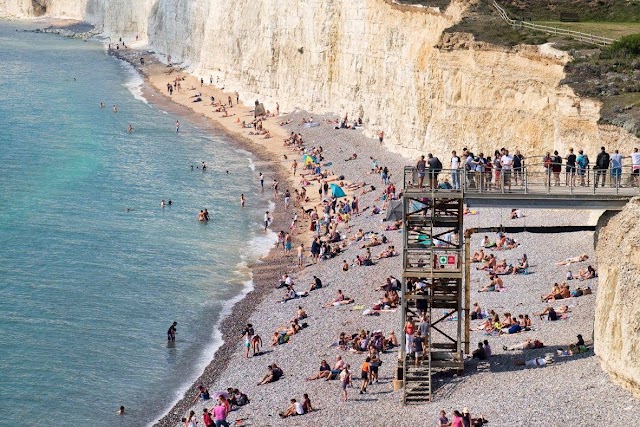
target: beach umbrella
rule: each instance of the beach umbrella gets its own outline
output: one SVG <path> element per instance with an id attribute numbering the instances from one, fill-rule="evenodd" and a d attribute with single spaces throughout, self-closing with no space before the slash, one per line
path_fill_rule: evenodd
<path id="1" fill-rule="evenodd" d="M 392 200 L 389 204 L 386 213 L 385 221 L 395 221 L 402 220 L 403 216 L 403 205 L 402 200 Z"/>
<path id="2" fill-rule="evenodd" d="M 346 195 L 344 191 L 341 187 L 336 184 L 332 184 L 330 185 L 331 187 L 332 195 L 335 197 L 339 198 L 340 197 L 345 197 Z"/>

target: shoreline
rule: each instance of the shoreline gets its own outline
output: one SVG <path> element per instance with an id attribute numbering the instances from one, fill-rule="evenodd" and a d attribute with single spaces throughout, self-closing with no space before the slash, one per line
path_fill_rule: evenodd
<path id="1" fill-rule="evenodd" d="M 251 270 L 251 280 L 254 287 L 231 306 L 222 316 L 216 328 L 221 335 L 222 342 L 212 355 L 210 361 L 195 381 L 186 389 L 176 391 L 183 396 L 147 425 L 163 427 L 176 425 L 188 409 L 192 407 L 198 384 L 210 384 L 217 380 L 228 366 L 240 339 L 239 331 L 245 326 L 253 312 L 274 288 L 274 284 L 284 272 L 290 270 L 292 258 L 279 255 L 275 247 L 271 247 L 268 253 L 246 267 Z M 164 94 L 152 81 L 153 77 L 147 67 L 142 67 L 128 56 L 112 50 L 105 53 L 128 64 L 143 78 L 142 94 L 153 108 L 161 108 L 180 117 L 185 117 L 202 128 L 207 128 L 224 133 L 240 149 L 246 150 L 258 159 L 267 163 L 267 169 L 262 171 L 265 177 L 273 177 L 282 183 L 288 181 L 293 186 L 290 172 L 278 158 L 277 154 L 239 132 L 235 132 L 223 123 L 196 111 Z M 278 230 L 287 230 L 289 223 L 288 215 L 293 211 L 286 212 L 282 203 L 275 203 L 270 229 L 274 232 Z M 273 126 L 268 127 L 275 135 L 267 141 L 278 141 L 280 137 L 286 136 L 282 127 L 276 125 L 280 131 L 273 132 Z M 304 233 L 300 232 L 292 238 L 294 245 L 299 242 Z M 142 55 L 141 51 L 134 49 L 122 50 L 133 55 Z"/>

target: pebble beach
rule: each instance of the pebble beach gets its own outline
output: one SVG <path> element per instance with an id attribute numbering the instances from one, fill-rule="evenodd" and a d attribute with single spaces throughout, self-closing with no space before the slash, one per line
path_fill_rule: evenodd
<path id="1" fill-rule="evenodd" d="M 365 355 L 341 350 L 335 344 L 341 331 L 350 335 L 363 330 L 402 333 L 400 311 L 390 310 L 371 317 L 362 313 L 378 302 L 384 292 L 377 290 L 389 276 L 401 278 L 402 255 L 379 260 L 372 266 L 355 266 L 354 259 L 365 251 L 352 241 L 338 257 L 314 264 L 308 251 L 312 239 L 308 221 L 300 218 L 299 232 L 294 238 L 294 249 L 301 241 L 306 246 L 303 269 L 296 266 L 295 249 L 290 257 L 275 247 L 265 259 L 252 266 L 255 290 L 237 304 L 221 325 L 225 342 L 203 374 L 185 394 L 185 398 L 155 424 L 159 426 L 182 426 L 180 419 L 193 409 L 201 422 L 202 407 L 212 408 L 213 401 L 192 403 L 199 383 L 213 392 L 233 387 L 247 394 L 251 403 L 229 413 L 228 422 L 246 426 L 297 425 L 327 425 L 337 422 L 352 424 L 435 425 L 439 411 L 468 408 L 474 417 L 481 414 L 494 426 L 550 426 L 566 424 L 600 425 L 603 419 L 629 425 L 637 420 L 638 402 L 631 394 L 612 383 L 593 352 L 560 358 L 556 350 L 567 348 L 580 334 L 591 344 L 598 279 L 568 282 L 571 288 L 589 285 L 594 294 L 553 303 L 557 307 L 568 305 L 570 310 L 565 319 L 551 323 L 534 315 L 549 306 L 540 297 L 565 278 L 566 268 L 555 263 L 586 252 L 590 260 L 569 266 L 575 275 L 578 269 L 597 264 L 594 253 L 594 233 L 589 231 L 549 234 L 520 233 L 512 235 L 521 245 L 495 255 L 513 264 L 526 252 L 531 264 L 530 275 L 503 276 L 505 292 L 478 292 L 488 281 L 487 274 L 472 267 L 471 302 L 498 313 L 527 314 L 533 319 L 533 330 L 511 335 L 491 336 L 478 329 L 480 321 L 471 321 L 471 349 L 486 338 L 494 351 L 487 369 L 478 370 L 478 361 L 467 359 L 463 376 L 445 372 L 435 377 L 433 403 L 405 407 L 401 402 L 401 391 L 393 391 L 397 349 L 383 353 L 379 382 L 370 385 L 367 394 L 359 394 L 356 379 L 346 402 L 342 401 L 339 381 L 304 380 L 316 373 L 322 358 L 332 364 L 338 355 L 351 365 L 355 380 Z M 247 129 L 238 130 L 236 119 L 217 119 L 197 110 L 185 97 L 181 103 L 197 115 L 211 118 L 216 126 L 237 137 L 239 144 L 270 162 L 279 171 L 273 175 L 281 182 L 280 190 L 299 188 L 299 177 L 292 176 L 291 160 L 301 156 L 281 143 L 290 132 L 301 133 L 308 148 L 321 146 L 331 176 L 344 176 L 345 183 L 366 183 L 365 189 L 374 186 L 376 190 L 358 195 L 361 213 L 351 217 L 349 230 L 342 224 L 337 230 L 348 240 L 356 231 L 375 232 L 388 238 L 387 244 L 371 248 L 374 256 L 390 244 L 401 252 L 402 232 L 385 230 L 384 213 L 372 214 L 373 206 L 382 207 L 380 198 L 384 186 L 379 175 L 371 172 L 373 160 L 389 169 L 391 181 L 402 190 L 402 168 L 417 161 L 389 151 L 379 140 L 366 137 L 361 130 L 334 129 L 336 116 L 312 115 L 319 126 L 307 128 L 300 123 L 312 114 L 298 111 L 265 120 L 264 125 L 273 136 L 267 140 L 250 136 Z M 475 215 L 465 216 L 465 227 L 596 225 L 598 214 L 588 211 L 562 211 L 526 210 L 524 218 L 511 220 L 507 209 L 478 209 Z M 278 327 L 287 326 L 299 305 L 307 312 L 307 326 L 283 345 L 269 346 L 270 337 Z M 292 277 L 298 291 L 307 290 L 317 275 L 324 285 L 303 298 L 280 303 L 285 290 L 275 288 L 284 272 Z M 261 355 L 245 359 L 242 343 L 242 327 L 250 322 L 265 343 Z M 316 410 L 309 414 L 283 419 L 278 416 L 293 398 L 299 399 L 307 392 Z M 287 230 L 295 209 L 284 210 L 282 197 L 273 199 L 276 204 L 272 231 Z M 140 69 L 152 90 L 162 91 L 164 69 Z M 515 362 L 541 357 L 554 353 L 554 363 L 540 368 L 516 367 Z M 258 386 L 270 363 L 276 363 L 285 373 L 278 382 Z M 502 349 L 527 339 L 541 340 L 545 346 L 539 349 L 508 351 Z M 325 307 L 340 290 L 355 300 L 353 304 Z M 238 105 L 234 112 L 248 118 L 250 109 Z M 482 234 L 472 236 L 472 250 L 478 250 Z M 433 153 L 447 165 L 449 156 L 433 148 Z M 311 184 L 306 192 L 317 195 L 317 186 Z M 345 260 L 351 266 L 347 272 L 341 268 Z M 355 152 L 358 159 L 345 161 Z"/>
<path id="2" fill-rule="evenodd" d="M 481 414 L 493 425 L 560 425 L 566 423 L 597 425 L 602 418 L 629 424 L 637 419 L 638 404 L 631 394 L 613 384 L 599 366 L 598 358 L 591 352 L 569 357 L 555 357 L 552 365 L 535 369 L 516 366 L 515 362 L 553 354 L 575 342 L 577 334 L 583 334 L 588 345 L 592 337 L 597 280 L 568 282 L 573 290 L 577 285 L 591 287 L 593 294 L 556 302 L 554 306 L 569 305 L 571 311 L 563 321 L 549 322 L 532 315 L 545 309 L 549 304 L 541 302 L 541 295 L 548 293 L 554 282 L 563 282 L 567 267 L 555 265 L 559 261 L 586 252 L 590 261 L 569 266 L 573 273 L 589 264 L 597 265 L 594 255 L 594 232 L 547 234 L 520 233 L 512 236 L 521 246 L 497 255 L 512 264 L 526 252 L 531 262 L 531 275 L 503 276 L 506 292 L 477 292 L 488 280 L 486 273 L 472 269 L 471 300 L 486 310 L 493 309 L 499 313 L 528 314 L 533 320 L 533 330 L 512 335 L 490 336 L 477 329 L 479 321 L 471 321 L 471 348 L 487 338 L 493 350 L 489 371 L 478 371 L 476 361 L 468 359 L 463 377 L 446 372 L 436 377 L 434 401 L 426 405 L 404 406 L 400 403 L 401 392 L 393 390 L 397 350 L 383 354 L 379 382 L 370 386 L 367 394 L 360 395 L 356 384 L 347 402 L 341 401 L 339 381 L 304 381 L 317 372 L 320 360 L 326 359 L 331 365 L 338 355 L 351 365 L 356 375 L 365 355 L 341 350 L 333 345 L 342 331 L 351 334 L 363 330 L 401 333 L 400 311 L 381 312 L 380 316 L 364 316 L 363 311 L 377 303 L 383 292 L 377 290 L 388 276 L 401 277 L 401 256 L 379 260 L 374 266 L 355 266 L 352 261 L 364 251 L 355 242 L 336 258 L 313 264 L 308 256 L 303 270 L 295 268 L 295 257 L 285 258 L 280 250 L 274 250 L 269 258 L 284 258 L 281 271 L 272 271 L 271 284 L 275 288 L 282 273 L 290 273 L 299 290 L 306 290 L 317 275 L 325 286 L 306 297 L 280 304 L 284 290 L 265 287 L 263 298 L 247 318 L 265 342 L 264 353 L 255 357 L 244 359 L 239 323 L 225 369 L 205 384 L 211 391 L 238 388 L 249 396 L 251 404 L 230 413 L 229 421 L 240 420 L 240 425 L 328 425 L 336 420 L 357 425 L 390 419 L 396 425 L 434 424 L 440 409 L 450 411 L 468 406 L 473 416 Z M 325 123 L 313 128 L 303 128 L 298 125 L 308 113 L 298 112 L 284 117 L 292 121 L 285 130 L 302 133 L 308 147 L 321 146 L 334 175 L 344 175 L 349 182 L 364 182 L 381 190 L 383 186 L 378 175 L 371 173 L 372 158 L 390 170 L 392 181 L 401 186 L 402 167 L 416 162 L 390 152 L 376 140 L 367 138 L 357 130 L 335 130 L 334 125 Z M 524 218 L 510 220 L 508 210 L 483 209 L 465 217 L 465 227 L 568 225 L 595 225 L 598 215 L 587 211 L 556 211 L 526 210 Z M 351 231 L 341 230 L 348 239 L 357 229 L 381 233 L 398 249 L 403 245 L 400 231 L 385 231 L 384 214 L 372 215 L 369 210 L 351 218 Z M 287 326 L 299 305 L 306 311 L 308 326 L 283 345 L 269 346 L 269 337 L 280 326 Z M 278 413 L 286 408 L 291 397 L 299 398 L 307 392 L 317 410 L 304 416 L 280 419 Z M 274 362 L 284 370 L 284 377 L 275 383 L 257 386 L 268 365 Z M 519 343 L 528 338 L 540 340 L 546 347 L 532 350 L 504 351 L 501 347 Z M 339 289 L 355 300 L 354 304 L 325 308 Z M 359 196 L 361 208 L 381 205 L 379 190 Z M 473 235 L 472 250 L 478 250 L 482 235 Z M 199 403 L 192 408 L 199 415 L 209 402 Z M 344 259 L 352 266 L 346 273 L 341 269 Z M 357 160 L 345 161 L 354 152 L 359 154 Z M 382 247 L 372 249 L 375 256 Z M 443 159 L 446 155 L 433 151 Z"/>

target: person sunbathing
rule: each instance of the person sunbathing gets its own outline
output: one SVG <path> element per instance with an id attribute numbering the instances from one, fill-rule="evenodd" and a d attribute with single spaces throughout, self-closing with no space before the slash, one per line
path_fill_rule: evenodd
<path id="1" fill-rule="evenodd" d="M 507 272 L 511 270 L 507 264 L 506 259 L 504 259 L 498 262 L 497 261 L 495 268 L 493 269 L 493 273 L 495 274 L 499 274 L 504 275 L 502 274 L 507 274 Z"/>
<path id="2" fill-rule="evenodd" d="M 565 314 L 570 312 L 569 306 L 565 305 L 566 306 L 562 306 L 557 309 L 553 309 L 553 307 L 549 306 L 543 311 L 538 313 L 534 313 L 535 316 L 540 316 L 542 319 L 542 316 L 548 315 L 551 310 L 552 310 L 557 314 Z"/>
<path id="3" fill-rule="evenodd" d="M 567 265 L 573 263 L 583 262 L 589 258 L 588 255 L 583 253 L 581 255 L 566 259 L 555 264 L 562 266 Z"/>
<path id="4" fill-rule="evenodd" d="M 479 249 L 481 250 L 474 252 L 473 257 L 472 255 L 471 262 L 474 263 L 479 262 L 483 262 L 485 257 L 485 254 L 483 249 Z"/>
<path id="5" fill-rule="evenodd" d="M 490 253 L 489 258 L 489 259 L 485 261 L 481 267 L 476 267 L 478 271 L 479 270 L 492 270 L 496 267 L 496 263 L 497 261 L 494 255 Z"/>
<path id="6" fill-rule="evenodd" d="M 529 265 L 528 259 L 526 254 L 523 254 L 523 256 L 519 261 L 517 265 L 513 267 L 513 272 L 510 274 L 516 274 L 523 273 L 527 271 L 528 271 Z"/>
<path id="7" fill-rule="evenodd" d="M 288 285 L 284 295 L 280 302 L 284 303 L 292 299 L 298 298 L 298 295 L 292 285 Z"/>
<path id="8" fill-rule="evenodd" d="M 586 280 L 591 279 L 597 277 L 597 271 L 590 265 L 585 269 L 580 269 L 576 277 L 580 280 Z"/>
<path id="9" fill-rule="evenodd" d="M 283 373 L 282 369 L 278 367 L 275 363 L 272 363 L 272 364 L 268 366 L 268 372 L 258 384 L 258 385 L 262 385 L 279 380 L 283 375 Z"/>
<path id="10" fill-rule="evenodd" d="M 547 295 L 543 295 L 541 298 L 543 302 L 548 300 L 555 296 L 556 295 L 560 295 L 561 291 L 560 286 L 558 283 L 554 283 L 552 291 L 548 294 Z"/>
<path id="11" fill-rule="evenodd" d="M 521 342 L 521 343 L 510 346 L 503 345 L 503 350 L 506 351 L 524 350 L 531 349 L 539 348 L 543 347 L 543 343 L 537 340 L 527 339 Z"/>
<path id="12" fill-rule="evenodd" d="M 375 258 L 377 260 L 384 258 L 388 258 L 396 255 L 396 253 L 394 247 L 395 246 L 388 246 L 388 248 L 379 253 Z"/>
<path id="13" fill-rule="evenodd" d="M 394 331 L 391 331 L 385 340 L 386 349 L 387 348 L 393 348 L 398 346 L 398 341 Z"/>
<path id="14" fill-rule="evenodd" d="M 296 401 L 296 399 L 291 399 L 290 402 L 290 406 L 284 411 L 279 413 L 280 418 L 286 418 L 291 416 L 304 415 L 304 410 L 302 406 L 302 403 Z"/>
<path id="15" fill-rule="evenodd" d="M 385 231 L 391 231 L 398 230 L 402 228 L 402 221 L 400 220 L 396 221 L 393 222 L 393 223 L 385 228 Z"/>
<path id="16" fill-rule="evenodd" d="M 336 292 L 338 292 L 336 298 L 332 301 L 324 305 L 323 307 L 327 308 L 327 307 L 343 305 L 352 303 L 355 301 L 351 298 L 347 298 L 343 293 L 341 289 Z"/>
<path id="17" fill-rule="evenodd" d="M 549 294 L 545 300 L 546 301 L 552 301 L 569 298 L 571 297 L 571 293 L 568 285 L 564 284 L 563 285 L 559 287 L 560 292 L 550 295 Z"/>
<path id="18" fill-rule="evenodd" d="M 329 365 L 326 360 L 322 360 L 320 366 L 319 370 L 314 376 L 306 378 L 307 381 L 310 381 L 322 378 L 326 379 L 330 377 L 331 373 L 331 369 Z"/>
<path id="19" fill-rule="evenodd" d="M 493 275 L 489 277 L 491 278 L 491 282 L 483 287 L 477 292 L 491 292 L 504 289 L 503 282 L 501 278 L 496 274 L 493 274 Z"/>

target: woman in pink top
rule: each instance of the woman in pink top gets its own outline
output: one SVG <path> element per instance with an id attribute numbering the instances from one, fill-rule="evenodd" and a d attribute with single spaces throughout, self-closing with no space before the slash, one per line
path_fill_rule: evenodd
<path id="1" fill-rule="evenodd" d="M 218 427 L 224 426 L 225 427 L 230 427 L 226 419 L 228 412 L 227 408 L 224 403 L 218 400 L 218 405 L 215 406 L 213 410 L 214 416 L 215 426 Z"/>
<path id="2" fill-rule="evenodd" d="M 453 412 L 453 416 L 451 424 L 451 427 L 464 427 L 463 421 L 462 419 L 462 415 L 458 410 L 454 410 Z"/>

